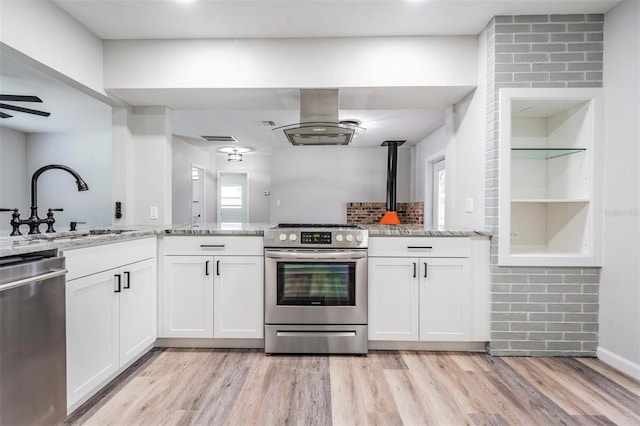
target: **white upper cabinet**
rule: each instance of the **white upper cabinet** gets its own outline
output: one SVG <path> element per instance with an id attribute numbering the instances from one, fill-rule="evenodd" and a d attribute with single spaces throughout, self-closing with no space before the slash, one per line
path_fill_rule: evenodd
<path id="1" fill-rule="evenodd" d="M 602 209 L 601 198 L 602 172 L 603 104 L 601 89 L 500 89 L 500 167 L 499 264 L 530 266 L 600 266 Z"/>

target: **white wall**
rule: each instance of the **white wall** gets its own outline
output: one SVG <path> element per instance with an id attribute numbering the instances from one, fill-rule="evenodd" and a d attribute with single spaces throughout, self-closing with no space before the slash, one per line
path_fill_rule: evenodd
<path id="1" fill-rule="evenodd" d="M 386 202 L 387 147 L 368 148 L 332 147 L 294 147 L 275 149 L 272 154 L 271 201 L 271 222 L 336 223 L 346 223 L 346 202 Z M 405 202 L 410 201 L 411 149 L 399 147 L 398 155 L 397 202 Z"/>
<path id="2" fill-rule="evenodd" d="M 121 88 L 261 88 L 417 86 L 476 86 L 477 37 L 473 36 L 455 36 L 451 37 L 325 38 L 291 39 L 141 40 L 107 40 L 104 46 L 104 87 L 108 89 Z"/>
<path id="3" fill-rule="evenodd" d="M 413 200 L 417 201 L 424 200 L 424 221 L 425 229 L 430 229 L 432 226 L 432 163 L 443 158 L 446 152 L 447 140 L 447 132 L 445 126 L 442 126 L 424 139 L 413 148 L 413 162 L 415 172 L 413 176 Z"/>
<path id="4" fill-rule="evenodd" d="M 105 97 L 103 86 L 103 41 L 52 3 L 47 1 L 3 0 L 1 5 L 0 24 L 0 43 L 18 51 L 58 73 L 58 77 L 80 89 L 87 89 Z"/>
<path id="5" fill-rule="evenodd" d="M 0 127 L 0 208 L 19 208 L 21 215 L 21 219 L 29 218 L 29 197 L 28 186 L 23 185 L 27 180 L 27 165 L 26 161 L 27 149 L 27 143 L 26 134 L 8 128 Z M 0 235 L 6 235 L 5 230 L 10 230 L 9 222 L 11 218 L 11 213 L 0 213 Z"/>
<path id="6" fill-rule="evenodd" d="M 486 178 L 485 174 L 486 138 L 486 84 L 479 84 L 476 89 L 456 104 L 451 112 L 446 166 L 447 176 L 447 203 L 446 222 L 449 227 L 481 230 L 485 228 L 485 186 Z M 482 54 L 477 57 L 478 82 L 485 82 L 487 78 L 487 70 L 486 55 Z M 478 52 L 486 52 L 486 29 L 478 37 Z M 468 199 L 472 200 L 473 206 L 473 212 L 466 212 L 465 203 Z"/>
<path id="7" fill-rule="evenodd" d="M 270 208 L 272 195 L 264 195 L 265 190 L 271 192 L 271 154 L 255 153 L 244 154 L 242 162 L 228 162 L 226 154 L 211 155 L 215 158 L 217 172 L 248 172 L 249 208 L 249 222 L 256 223 L 270 223 L 271 215 Z M 213 221 L 216 221 L 216 211 L 214 210 Z"/>
<path id="8" fill-rule="evenodd" d="M 625 0 L 605 15 L 604 34 L 604 83 L 605 93 L 604 200 L 603 265 L 600 282 L 600 323 L 598 356 L 606 362 L 640 379 L 640 175 L 638 166 L 640 158 L 639 142 L 640 138 L 640 81 L 640 2 Z"/>
<path id="9" fill-rule="evenodd" d="M 134 186 L 135 198 L 129 208 L 133 210 L 133 221 L 128 223 L 139 225 L 170 225 L 172 221 L 172 138 L 170 110 L 165 107 L 134 107 L 131 115 L 132 123 L 132 139 L 134 163 L 133 175 L 126 184 Z M 159 214 L 158 219 L 150 219 L 150 210 L 152 206 L 158 208 Z"/>
<path id="10" fill-rule="evenodd" d="M 62 164 L 75 170 L 86 181 L 90 191 L 78 192 L 74 177 L 63 170 L 48 170 L 39 177 L 37 186 L 38 196 L 38 214 L 40 218 L 46 218 L 47 208 L 64 208 L 64 212 L 56 212 L 54 217 L 56 221 L 55 230 L 60 231 L 69 230 L 69 221 L 83 221 L 90 225 L 105 225 L 111 223 L 111 133 L 96 133 L 68 134 L 59 133 L 55 134 L 27 134 L 27 176 L 21 188 L 25 193 L 30 194 L 31 177 L 36 170 L 48 164 Z M 46 231 L 46 225 L 41 225 L 41 232 Z M 28 214 L 22 214 L 23 218 L 28 218 Z"/>
<path id="11" fill-rule="evenodd" d="M 216 213 L 215 208 L 215 201 L 216 196 L 215 179 L 216 172 L 215 163 L 210 164 L 210 154 L 174 136 L 172 150 L 172 220 L 173 224 L 180 225 L 191 224 L 192 218 L 191 210 L 192 206 L 192 165 L 202 166 L 205 170 L 205 222 L 215 222 Z"/>

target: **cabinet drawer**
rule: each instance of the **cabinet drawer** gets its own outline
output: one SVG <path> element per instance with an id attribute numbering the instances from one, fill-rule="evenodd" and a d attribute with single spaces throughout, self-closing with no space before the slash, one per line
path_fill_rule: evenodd
<path id="1" fill-rule="evenodd" d="M 172 236 L 164 237 L 164 255 L 263 255 L 263 238 L 256 236 Z"/>
<path id="2" fill-rule="evenodd" d="M 369 240 L 369 248 L 368 252 L 369 256 L 402 257 L 470 257 L 471 248 L 470 239 L 466 237 L 371 237 Z"/>
<path id="3" fill-rule="evenodd" d="M 69 272 L 66 277 L 67 281 L 77 278 L 93 274 L 148 259 L 156 257 L 156 237 L 139 239 L 76 249 L 66 250 L 63 252 L 66 259 L 66 264 Z"/>

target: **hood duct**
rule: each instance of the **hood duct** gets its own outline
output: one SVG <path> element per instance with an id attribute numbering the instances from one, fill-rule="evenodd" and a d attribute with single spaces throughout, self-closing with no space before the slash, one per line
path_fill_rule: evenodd
<path id="1" fill-rule="evenodd" d="M 275 128 L 274 131 L 283 133 L 289 143 L 299 146 L 314 145 L 349 145 L 356 137 L 364 134 L 365 129 L 358 127 L 358 123 L 354 121 L 340 122 L 338 117 L 339 107 L 339 96 L 338 89 L 300 89 L 300 123 Z"/>
<path id="2" fill-rule="evenodd" d="M 396 140 L 394 141 L 383 141 L 382 146 L 388 146 L 387 177 L 386 213 L 380 221 L 379 224 L 396 225 L 401 223 L 397 214 L 396 206 L 397 176 L 397 148 L 407 141 L 402 140 Z"/>

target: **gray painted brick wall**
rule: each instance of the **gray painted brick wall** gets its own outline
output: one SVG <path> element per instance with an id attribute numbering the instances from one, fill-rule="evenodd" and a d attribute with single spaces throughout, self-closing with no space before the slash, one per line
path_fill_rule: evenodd
<path id="1" fill-rule="evenodd" d="M 491 244 L 491 339 L 488 351 L 494 355 L 529 356 L 595 356 L 598 339 L 598 312 L 599 268 L 498 267 L 498 253 L 499 117 L 499 88 L 520 87 L 535 88 L 602 87 L 604 14 L 574 14 L 567 15 L 496 16 L 487 26 L 487 97 L 485 226 L 494 233 Z"/>

